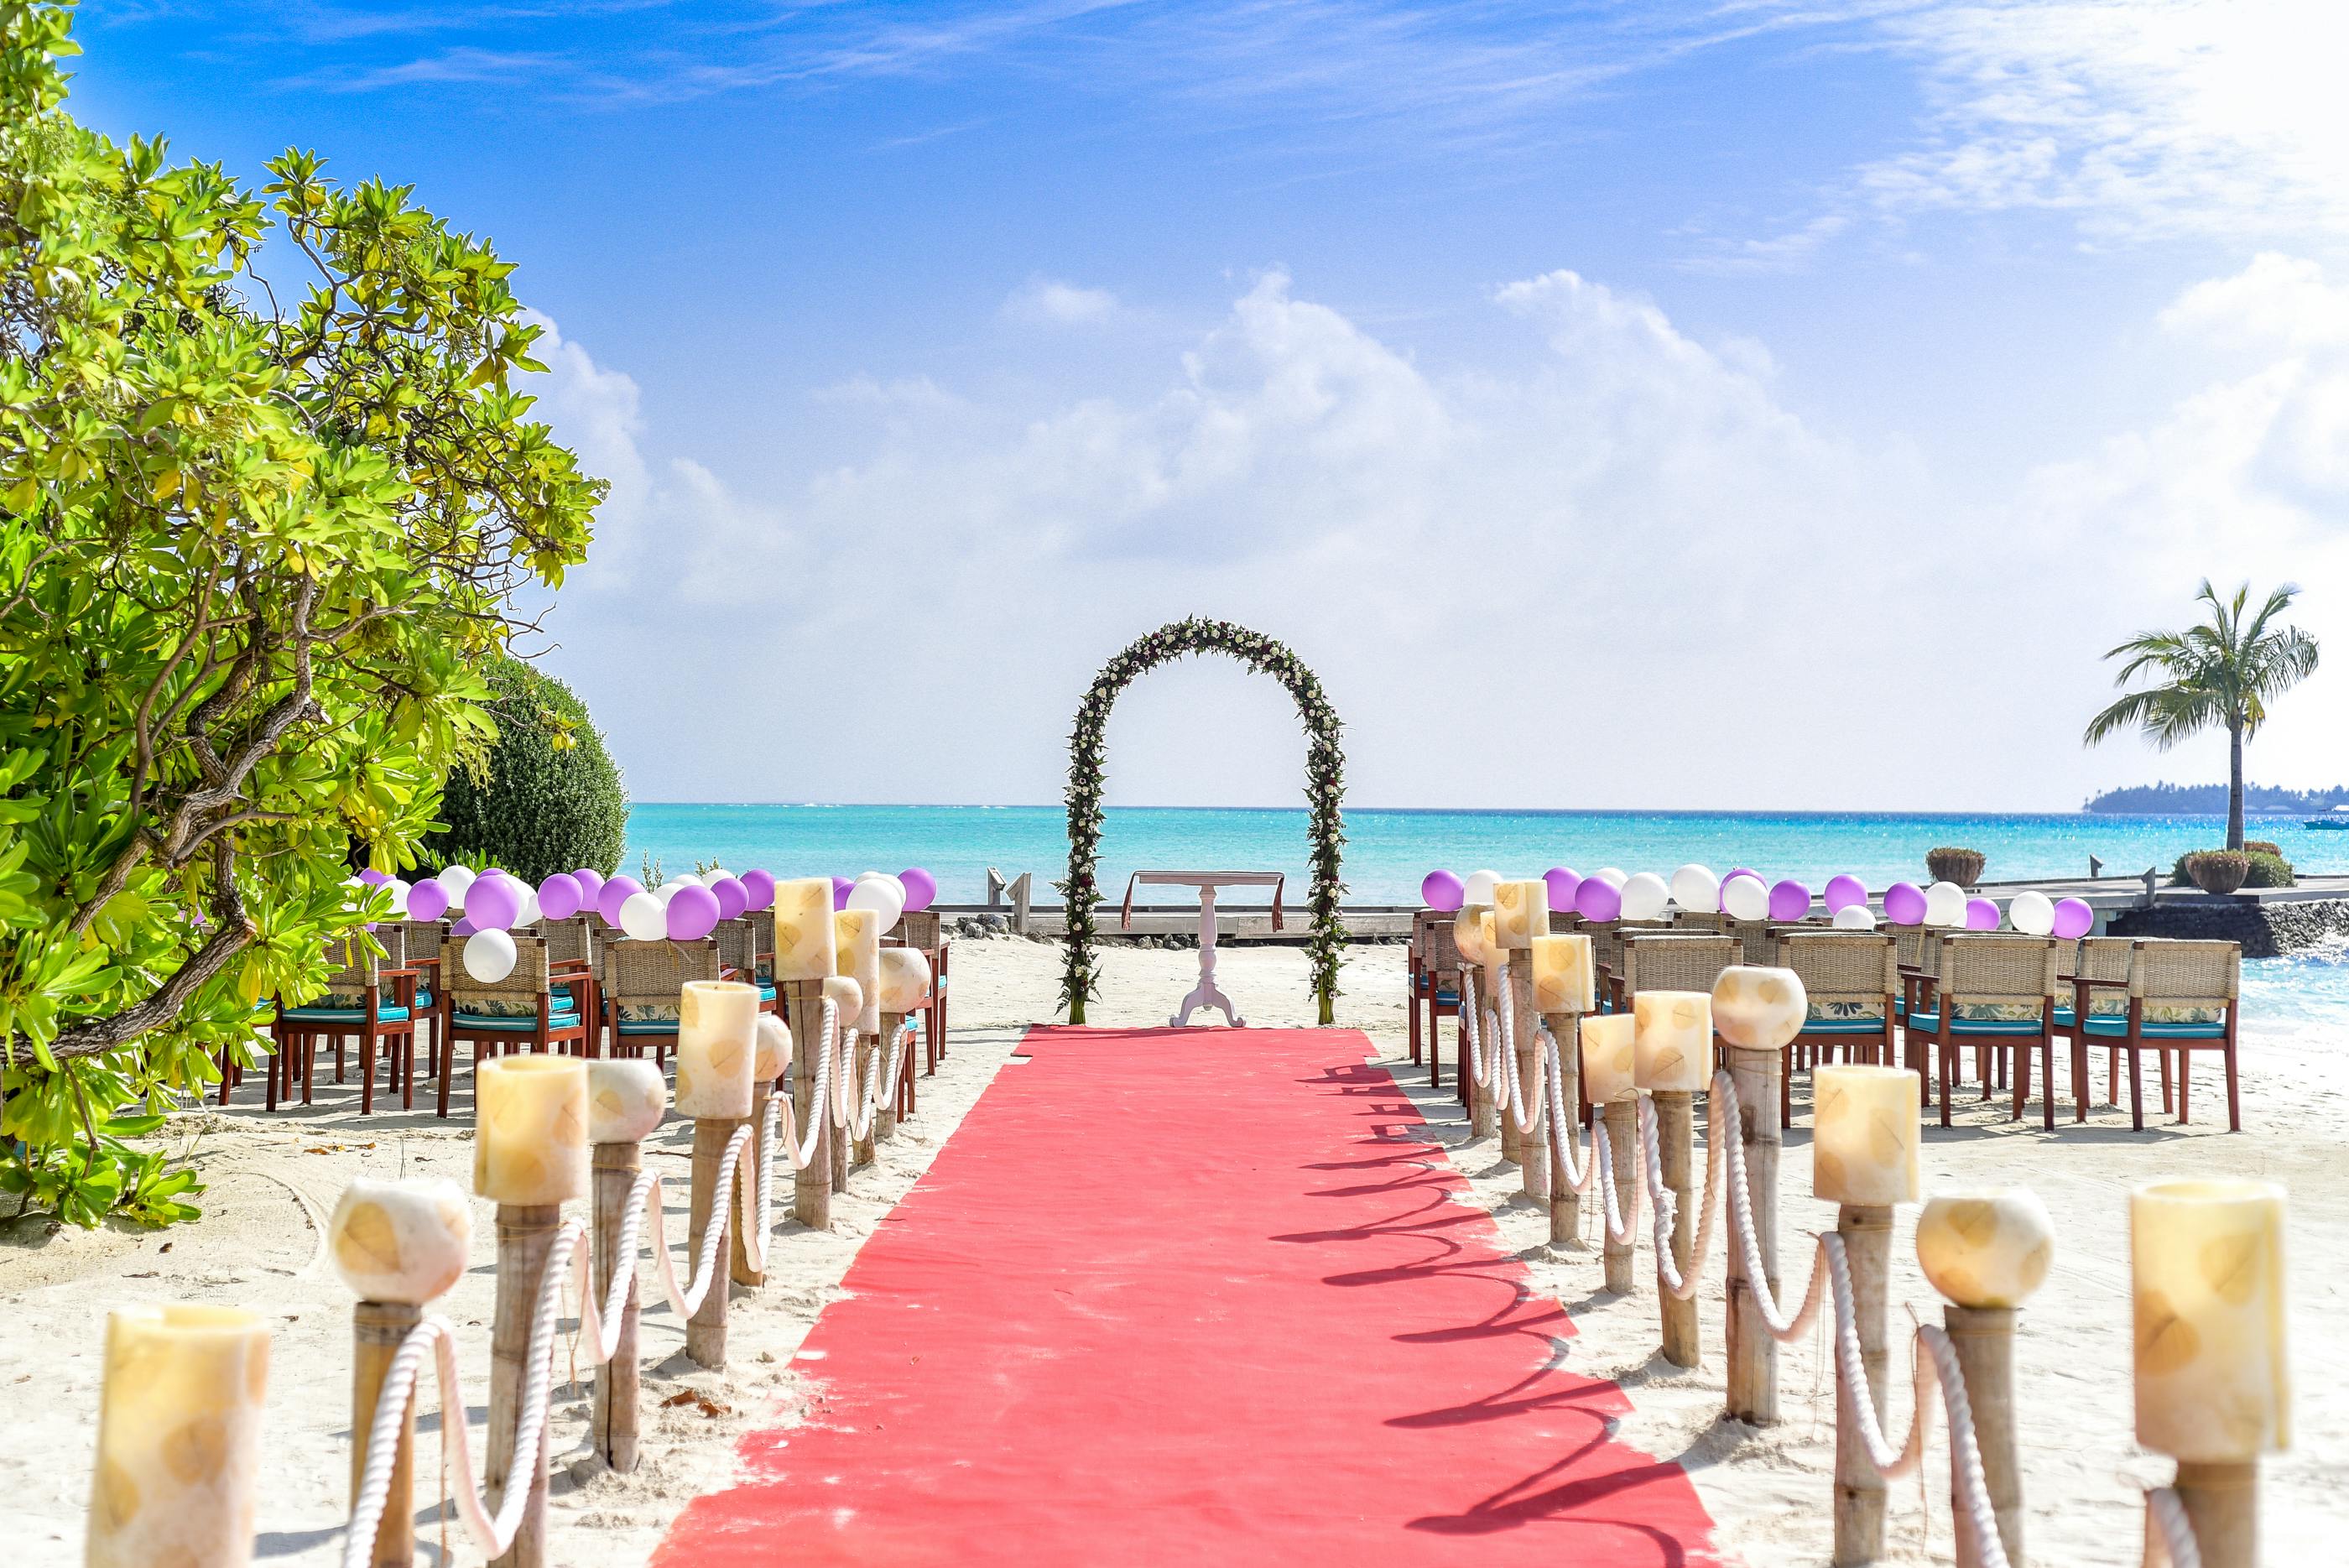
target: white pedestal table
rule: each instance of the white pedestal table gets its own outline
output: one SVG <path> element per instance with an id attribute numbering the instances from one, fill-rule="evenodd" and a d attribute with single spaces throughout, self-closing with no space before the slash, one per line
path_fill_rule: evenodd
<path id="1" fill-rule="evenodd" d="M 1256 871 L 1145 870 L 1134 873 L 1130 878 L 1121 915 L 1121 929 L 1131 929 L 1134 891 L 1138 886 L 1179 886 L 1197 888 L 1199 902 L 1199 980 L 1170 1021 L 1172 1027 L 1187 1027 L 1190 1015 L 1203 1006 L 1221 1010 L 1229 1027 L 1246 1027 L 1233 1004 L 1216 984 L 1216 893 L 1223 887 L 1270 887 L 1272 929 L 1282 929 L 1281 892 L 1285 878 L 1282 873 Z"/>

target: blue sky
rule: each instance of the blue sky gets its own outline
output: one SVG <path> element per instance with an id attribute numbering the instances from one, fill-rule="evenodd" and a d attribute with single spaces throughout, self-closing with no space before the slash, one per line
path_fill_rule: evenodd
<path id="1" fill-rule="evenodd" d="M 2173 759 L 2076 743 L 2106 682 L 2095 656 L 2128 630 L 2177 618 L 2200 574 L 2302 581 L 2306 625 L 2349 639 L 2340 527 L 2349 483 L 2349 118 L 2325 65 L 2348 39 L 2340 8 L 2309 0 L 1460 5 L 210 5 L 86 4 L 76 111 L 250 173 L 285 144 L 318 147 L 344 175 L 393 178 L 520 264 L 519 290 L 560 334 L 543 408 L 615 489 L 596 557 L 556 609 L 551 666 L 583 689 L 644 798 L 1045 800 L 1056 795 L 1068 716 L 1092 668 L 1133 634 L 1195 609 L 1285 636 L 1322 672 L 1349 722 L 1355 798 L 1381 805 L 2066 807 L 2097 784 L 2219 775 L 2220 743 Z M 1301 748 L 1278 691 L 1206 668 L 1162 672 L 1125 700 L 1112 740 L 1113 800 L 1290 800 Z M 2308 784 L 2349 777 L 2331 672 L 2286 704 L 2253 759 L 2260 778 Z M 809 706 L 839 719 L 822 747 L 788 722 Z"/>

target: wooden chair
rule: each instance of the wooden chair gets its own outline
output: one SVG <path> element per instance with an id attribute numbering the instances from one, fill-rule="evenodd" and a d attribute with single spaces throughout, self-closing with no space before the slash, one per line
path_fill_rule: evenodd
<path id="1" fill-rule="evenodd" d="M 895 935 L 905 946 L 923 951 L 929 961 L 933 981 L 930 995 L 917 1014 L 922 1020 L 926 1075 L 934 1075 L 937 1063 L 947 1055 L 947 1000 L 950 946 L 940 913 L 934 909 L 903 913 Z"/>
<path id="2" fill-rule="evenodd" d="M 587 1050 L 589 1024 L 579 1005 L 588 977 L 554 974 L 544 939 L 525 933 L 514 937 L 517 959 L 507 978 L 492 983 L 475 979 L 463 967 L 462 943 L 451 939 L 442 942 L 439 996 L 440 1051 L 436 1114 L 446 1117 L 458 1044 L 473 1043 L 476 1065 L 484 1057 L 512 1052 L 524 1044 L 541 1054 L 558 1045 Z"/>
<path id="3" fill-rule="evenodd" d="M 371 1114 L 378 1044 L 383 1044 L 391 1084 L 402 1089 L 404 1106 L 412 1106 L 415 1023 L 412 1006 L 413 975 L 398 962 L 402 933 L 387 928 L 372 944 L 367 936 L 342 937 L 328 944 L 329 959 L 337 964 L 319 999 L 291 1009 L 276 1003 L 271 1025 L 274 1045 L 265 1093 L 265 1108 L 274 1111 L 281 1096 L 290 1100 L 298 1070 L 303 1105 L 312 1104 L 316 1046 L 322 1036 L 333 1042 L 336 1063 L 336 1080 L 343 1081 L 344 1038 L 354 1035 L 359 1042 L 362 1114 Z M 394 950 L 380 956 L 374 950 L 378 944 Z"/>
<path id="4" fill-rule="evenodd" d="M 748 915 L 731 919 L 720 919 L 711 935 L 718 947 L 720 978 L 752 984 L 759 989 L 761 1012 L 780 1012 L 780 1003 L 771 974 L 761 975 L 757 928 Z"/>
<path id="5" fill-rule="evenodd" d="M 2137 940 L 2126 937 L 2088 937 L 2059 947 L 2059 973 L 2064 1000 L 2059 1002 L 2057 1032 L 2071 1043 L 2074 1071 L 2086 1077 L 2093 1049 L 2083 1021 L 2099 1013 L 2125 1019 L 2131 956 Z M 2120 1048 L 2114 1043 L 2108 1056 L 2107 1103 L 2117 1106 Z M 2170 1105 L 2167 1054 L 2159 1058 L 2164 1110 Z M 2084 1095 L 2075 1119 L 2085 1120 L 2086 1109 Z"/>
<path id="6" fill-rule="evenodd" d="M 1787 930 L 1778 935 L 1776 966 L 1793 971 L 1804 985 L 1808 1005 L 1805 1024 L 1785 1050 L 1782 1069 L 1782 1121 L 1791 1126 L 1791 1080 L 1794 1071 L 1827 1060 L 1839 1046 L 1847 1061 L 1892 1065 L 1898 1059 L 1896 1005 L 1900 989 L 1895 939 L 1889 934 L 1855 931 Z"/>
<path id="7" fill-rule="evenodd" d="M 438 985 L 442 943 L 448 939 L 448 921 L 398 921 L 404 947 L 404 966 L 415 975 L 413 1011 L 428 1075 L 437 1075 L 442 1049 L 438 1037 Z"/>
<path id="8" fill-rule="evenodd" d="M 552 975 L 558 980 L 575 976 L 584 981 L 577 997 L 580 1012 L 590 1027 L 587 1055 L 600 1054 L 601 1044 L 595 1033 L 601 1016 L 596 979 L 598 950 L 601 946 L 589 917 L 583 915 L 561 921 L 543 920 L 529 930 L 546 940 Z"/>
<path id="9" fill-rule="evenodd" d="M 2046 1081 L 2043 1100 L 2044 1126 L 2054 1129 L 2054 1090 L 2053 1074 L 2057 956 L 2054 939 L 2018 935 L 1940 933 L 1930 946 L 1935 994 L 1930 1010 L 1911 1005 L 1904 1029 L 1913 1065 L 1920 1037 L 1930 1043 L 1936 1058 L 1941 1126 L 1951 1125 L 1950 1100 L 1961 1042 L 1973 1044 L 1985 1098 L 1990 1093 L 1991 1058 L 2013 1051 L 2012 1116 L 2020 1120 L 2029 1097 L 2031 1053 L 2036 1048 Z"/>
<path id="10" fill-rule="evenodd" d="M 1616 989 L 1616 1012 L 1629 1011 L 1639 992 L 1659 991 L 1711 992 L 1722 971 L 1744 962 L 1740 939 L 1726 933 L 1680 933 L 1634 929 L 1621 935 Z M 1720 1044 L 1716 1033 L 1714 1057 L 1718 1060 Z"/>
<path id="11" fill-rule="evenodd" d="M 2168 1053 L 2178 1054 L 2177 1115 L 2181 1126 L 2189 1120 L 2189 1065 L 2193 1050 L 2219 1051 L 2223 1058 L 2230 1132 L 2241 1130 L 2237 1044 L 2240 1000 L 2240 945 L 2224 940 L 2138 940 L 2132 941 L 2125 1015 L 2090 1012 L 2082 1023 L 2085 1040 L 2104 1040 L 2128 1055 L 2132 1127 L 2140 1131 L 2144 1126 L 2139 1054 L 2147 1048 L 2156 1052 L 2167 1079 Z"/>
<path id="12" fill-rule="evenodd" d="M 677 1042 L 683 984 L 689 981 L 717 981 L 721 977 L 719 944 L 714 937 L 693 940 L 613 941 L 602 945 L 601 992 L 613 1056 L 641 1056 L 646 1046 L 653 1046 L 657 1064 L 663 1064 Z"/>
<path id="13" fill-rule="evenodd" d="M 1739 940 L 1744 956 L 1741 961 L 1744 964 L 1759 967 L 1775 965 L 1776 953 L 1776 923 L 1766 919 L 1759 920 L 1745 920 L 1733 919 L 1724 919 L 1728 932 Z"/>
<path id="14" fill-rule="evenodd" d="M 1407 1007 L 1413 1063 L 1420 1061 L 1419 1047 L 1424 1039 L 1432 1088 L 1441 1086 L 1441 1022 L 1447 1017 L 1457 1019 L 1461 1016 L 1460 961 L 1452 919 L 1429 912 L 1428 919 L 1414 931 L 1414 971 Z"/>

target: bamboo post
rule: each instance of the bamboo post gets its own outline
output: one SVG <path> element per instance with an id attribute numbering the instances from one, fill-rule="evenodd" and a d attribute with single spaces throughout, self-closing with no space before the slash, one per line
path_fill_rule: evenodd
<path id="1" fill-rule="evenodd" d="M 747 1206 L 742 1199 L 740 1180 L 739 1177 L 731 1195 L 732 1222 L 730 1229 L 730 1277 L 734 1282 L 755 1288 L 766 1282 L 764 1271 L 753 1266 L 750 1254 L 751 1234 L 758 1223 L 754 1200 Z M 743 1157 L 752 1176 L 753 1192 L 761 1162 L 766 1156 L 765 1112 L 773 1090 L 771 1082 L 758 1081 L 753 1085 L 751 1115 L 748 1123 L 752 1137 Z"/>
<path id="2" fill-rule="evenodd" d="M 833 1127 L 827 1134 L 830 1188 L 834 1194 L 847 1192 L 852 1150 L 848 1127 Z M 840 1095 L 852 1104 L 860 1084 L 854 1068 L 863 1036 L 860 1032 L 850 1031 L 852 1045 L 842 1052 L 835 1064 L 835 1072 L 846 1075 L 848 1082 L 841 1086 Z"/>
<path id="3" fill-rule="evenodd" d="M 640 1313 L 638 1293 L 632 1284 L 623 1303 L 612 1357 L 595 1369 L 591 1417 L 595 1446 L 606 1465 L 616 1473 L 629 1473 L 636 1468 L 640 1379 L 637 1350 Z M 594 1230 L 592 1280 L 599 1304 L 606 1298 L 612 1278 L 619 1269 L 635 1272 L 635 1259 L 617 1256 L 627 1200 L 641 1167 L 641 1144 L 632 1141 L 594 1144 L 591 1148 Z"/>
<path id="4" fill-rule="evenodd" d="M 1534 1002 L 1530 950 L 1514 949 L 1507 951 L 1505 979 L 1512 1004 L 1515 1091 L 1513 1096 L 1532 1124 L 1517 1135 L 1522 1191 L 1534 1203 L 1547 1205 L 1551 1195 L 1551 1158 L 1547 1137 L 1547 1110 L 1541 1091 L 1547 1075 L 1540 1046 L 1540 1017 Z M 1515 1128 L 1516 1116 L 1509 1118 L 1510 1128 Z"/>
<path id="5" fill-rule="evenodd" d="M 1492 1136 L 1496 1129 L 1498 1118 L 1495 1100 L 1487 1086 L 1477 1085 L 1472 1064 L 1470 1070 L 1463 1074 L 1462 1081 L 1468 1096 L 1471 1137 L 1481 1138 Z M 1497 1011 L 1485 1004 L 1490 998 L 1479 994 L 1483 1037 L 1487 1044 L 1492 1069 L 1496 1075 L 1499 1070 L 1498 1059 L 1506 1052 L 1506 1043 L 1497 1040 Z"/>
<path id="6" fill-rule="evenodd" d="M 1867 1388 L 1853 1394 L 1869 1400 L 1880 1423 L 1885 1408 L 1887 1368 L 1887 1310 L 1892 1210 L 1890 1205 L 1840 1203 L 1837 1226 L 1849 1266 L 1854 1310 L 1854 1322 Z M 1883 1553 L 1888 1485 L 1869 1459 L 1850 1400 L 1837 1397 L 1832 1563 L 1840 1568 L 1877 1562 Z"/>
<path id="7" fill-rule="evenodd" d="M 881 1015 L 882 1024 L 881 1040 L 896 1046 L 900 1051 L 899 1075 L 884 1087 L 884 1097 L 875 1114 L 874 1137 L 875 1142 L 893 1137 L 897 1127 L 900 1081 L 905 1065 L 903 1041 L 906 1013 L 885 1011 Z M 867 1158 L 874 1158 L 868 1148 Z"/>
<path id="8" fill-rule="evenodd" d="M 367 1436 L 372 1428 L 382 1387 L 394 1356 L 408 1333 L 422 1321 L 421 1304 L 362 1301 L 354 1306 L 353 1441 L 351 1459 L 351 1489 L 355 1506 L 367 1457 Z M 368 1563 L 370 1568 L 412 1568 L 415 1552 L 413 1469 L 416 1431 L 415 1400 L 412 1389 L 400 1425 L 398 1449 Z"/>
<path id="9" fill-rule="evenodd" d="M 1618 1213 L 1630 1215 L 1637 1199 L 1640 1162 L 1636 1100 L 1615 1100 L 1603 1105 L 1601 1115 L 1609 1142 Z M 1630 1294 L 1635 1288 L 1635 1238 L 1628 1235 L 1619 1241 L 1610 1232 L 1603 1240 L 1604 1288 L 1615 1294 Z"/>
<path id="10" fill-rule="evenodd" d="M 695 1119 L 691 1167 L 688 1257 L 698 1261 L 708 1227 L 719 1221 L 720 1204 L 730 1202 L 731 1194 L 718 1190 L 719 1168 L 734 1130 L 744 1124 L 741 1117 L 698 1117 Z M 702 1301 L 687 1324 L 685 1349 L 688 1358 L 700 1366 L 716 1369 L 726 1366 L 730 1280 L 722 1274 L 712 1279 Z"/>
<path id="11" fill-rule="evenodd" d="M 2192 1527 L 2204 1568 L 2257 1568 L 2259 1558 L 2259 1462 L 2255 1459 L 2238 1461 L 2193 1461 L 2178 1460 L 2174 1487 Z"/>
<path id="12" fill-rule="evenodd" d="M 2010 1568 L 2024 1568 L 2024 1520 L 2013 1390 L 2013 1344 L 2017 1313 L 2012 1307 L 1969 1307 L 1951 1303 L 1945 1305 L 1945 1327 L 1962 1376 L 1971 1408 L 1986 1493 L 1992 1506 L 2001 1542 Z M 1968 1509 L 1953 1509 L 1957 1560 L 1962 1568 L 1979 1568 L 1985 1559 Z"/>
<path id="13" fill-rule="evenodd" d="M 1570 1012 L 1553 1012 L 1540 1014 L 1557 1047 L 1559 1075 L 1557 1104 L 1568 1121 L 1559 1130 L 1558 1144 L 1570 1143 L 1577 1137 L 1581 1089 L 1579 1035 L 1581 1014 Z M 1581 1197 L 1568 1183 L 1566 1171 L 1553 1155 L 1549 1162 L 1548 1199 L 1550 1210 L 1549 1240 L 1554 1245 L 1580 1242 Z M 1544 1127 L 1547 1130 L 1547 1103 L 1544 1096 Z"/>
<path id="14" fill-rule="evenodd" d="M 1659 1167 L 1661 1182 L 1675 1195 L 1676 1211 L 1671 1231 L 1672 1261 L 1684 1278 L 1691 1268 L 1696 1206 L 1692 1175 L 1693 1110 L 1692 1092 L 1682 1090 L 1656 1090 L 1651 1094 L 1659 1131 Z M 1675 1366 L 1694 1367 L 1700 1361 L 1698 1304 L 1694 1295 L 1680 1298 L 1660 1285 L 1659 1295 L 1663 1355 Z"/>
<path id="15" fill-rule="evenodd" d="M 1779 1084 L 1782 1064 L 1781 1050 L 1728 1046 L 1729 1069 L 1738 1101 L 1740 1139 L 1754 1222 L 1753 1234 L 1764 1271 L 1763 1282 L 1773 1302 L 1779 1293 L 1777 1188 L 1782 1141 Z M 1730 1417 L 1755 1425 L 1774 1424 L 1779 1417 L 1777 1389 L 1777 1345 L 1764 1322 L 1742 1247 L 1727 1246 L 1726 1409 Z"/>
<path id="16" fill-rule="evenodd" d="M 486 1497 L 492 1512 L 500 1509 L 510 1486 L 522 1484 L 529 1495 L 509 1552 L 492 1561 L 498 1568 L 547 1568 L 547 1490 L 551 1462 L 546 1433 L 541 1432 L 533 1473 L 519 1480 L 510 1473 L 527 1371 L 527 1356 L 533 1319 L 543 1285 L 546 1263 L 561 1221 L 561 1204 L 498 1203 L 496 1211 L 497 1259 L 487 1431 Z"/>
<path id="17" fill-rule="evenodd" d="M 813 1127 L 813 1152 L 807 1165 L 794 1173 L 794 1214 L 801 1223 L 815 1230 L 830 1230 L 831 1220 L 830 1144 L 833 1140 L 828 1108 L 817 1103 L 816 1086 L 823 1053 L 832 1048 L 823 1027 L 823 981 L 812 979 L 781 983 L 793 1044 L 792 1075 L 794 1115 L 803 1138 L 811 1136 L 804 1130 Z"/>
<path id="18" fill-rule="evenodd" d="M 883 1058 L 879 1048 L 883 1034 L 860 1032 L 857 1037 L 856 1063 L 857 1068 L 855 1080 L 861 1094 L 873 1075 L 877 1072 Z M 879 1112 L 875 1110 L 867 1125 L 864 1136 L 854 1142 L 854 1163 L 860 1166 L 871 1164 L 875 1157 L 875 1142 L 878 1131 Z"/>

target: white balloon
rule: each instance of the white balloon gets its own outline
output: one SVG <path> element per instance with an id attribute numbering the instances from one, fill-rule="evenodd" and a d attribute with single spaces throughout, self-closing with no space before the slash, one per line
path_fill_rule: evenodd
<path id="1" fill-rule="evenodd" d="M 447 866 L 440 871 L 436 878 L 449 893 L 451 903 L 461 908 L 464 893 L 475 878 L 475 873 L 462 864 Z"/>
<path id="2" fill-rule="evenodd" d="M 649 890 L 651 894 L 664 909 L 676 895 L 682 884 L 673 881 L 667 881 L 658 888 Z"/>
<path id="3" fill-rule="evenodd" d="M 467 939 L 462 953 L 465 969 L 472 978 L 484 983 L 502 981 L 511 974 L 517 961 L 517 949 L 513 938 L 506 931 L 499 929 L 478 930 Z"/>
<path id="4" fill-rule="evenodd" d="M 394 877 L 385 886 L 390 893 L 393 916 L 395 919 L 403 919 L 407 918 L 409 899 L 412 890 L 411 884 Z"/>
<path id="5" fill-rule="evenodd" d="M 892 878 L 877 877 L 870 880 L 861 879 L 853 886 L 846 898 L 846 909 L 874 911 L 879 917 L 883 935 L 894 929 L 903 912 L 904 895 Z"/>
<path id="6" fill-rule="evenodd" d="M 1723 909 L 1734 919 L 1742 920 L 1759 920 L 1766 918 L 1769 905 L 1768 890 L 1757 876 L 1733 876 L 1722 885 L 1721 897 Z"/>
<path id="7" fill-rule="evenodd" d="M 700 877 L 702 885 L 714 887 L 717 882 L 734 875 L 721 867 L 714 867 Z"/>
<path id="8" fill-rule="evenodd" d="M 1620 869 L 1610 867 L 1603 867 L 1592 875 L 1606 883 L 1619 892 L 1629 879 L 1628 875 Z"/>
<path id="9" fill-rule="evenodd" d="M 1488 906 L 1495 902 L 1495 891 L 1501 878 L 1498 873 L 1490 869 L 1480 869 L 1472 873 L 1464 882 L 1464 904 L 1479 904 Z"/>
<path id="10" fill-rule="evenodd" d="M 857 881 L 877 880 L 888 884 L 895 890 L 901 911 L 906 897 L 905 890 L 902 878 L 894 874 L 877 871 L 868 871 L 858 875 Z"/>
<path id="11" fill-rule="evenodd" d="M 2009 919 L 2018 932 L 2036 936 L 2051 935 L 2054 918 L 2054 904 L 2044 894 L 2033 890 L 2018 894 L 2012 899 L 2007 912 Z"/>
<path id="12" fill-rule="evenodd" d="M 1938 880 L 1926 889 L 1926 908 L 1924 921 L 1926 925 L 1942 928 L 1961 928 L 1965 925 L 1967 898 L 1963 888 L 1952 882 Z"/>
<path id="13" fill-rule="evenodd" d="M 521 908 L 512 923 L 516 928 L 534 925 L 543 917 L 539 899 L 535 890 L 525 888 Z"/>
<path id="14" fill-rule="evenodd" d="M 663 884 L 664 888 L 673 888 L 688 885 L 701 885 L 702 879 L 698 875 L 692 873 L 684 873 L 667 878 Z"/>
<path id="15" fill-rule="evenodd" d="M 666 909 L 662 901 L 648 891 L 631 895 L 623 902 L 620 911 L 620 926 L 628 938 L 639 940 L 657 940 L 665 938 L 667 931 Z"/>
<path id="16" fill-rule="evenodd" d="M 1841 929 L 1868 931 L 1876 929 L 1877 918 L 1866 904 L 1849 905 L 1836 912 L 1832 921 L 1835 927 Z"/>
<path id="17" fill-rule="evenodd" d="M 1682 909 L 1710 913 L 1719 909 L 1720 883 L 1718 877 L 1702 864 L 1692 863 L 1682 867 L 1672 874 L 1670 885 L 1672 898 Z"/>
<path id="18" fill-rule="evenodd" d="M 1656 874 L 1644 872 L 1630 877 L 1619 888 L 1621 918 L 1627 919 L 1654 919 L 1663 913 L 1670 893 L 1662 878 Z"/>

